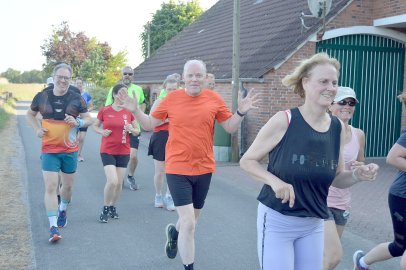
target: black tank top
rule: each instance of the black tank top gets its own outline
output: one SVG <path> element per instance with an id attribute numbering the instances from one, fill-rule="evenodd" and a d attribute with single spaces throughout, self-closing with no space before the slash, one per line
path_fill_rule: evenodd
<path id="1" fill-rule="evenodd" d="M 324 219 L 328 217 L 326 198 L 327 198 L 329 187 L 335 177 L 339 158 L 341 125 L 339 120 L 333 116 L 331 118 L 331 123 L 327 132 L 321 132 L 315 131 L 303 118 L 298 108 L 291 109 L 291 121 L 285 134 L 279 143 L 269 154 L 269 162 L 267 170 L 278 177 L 283 181 L 292 185 L 295 193 L 295 202 L 293 208 L 290 208 L 288 203 L 282 204 L 280 199 L 277 199 L 274 192 L 270 186 L 264 185 L 257 199 L 265 205 L 285 215 L 303 217 L 315 217 Z"/>

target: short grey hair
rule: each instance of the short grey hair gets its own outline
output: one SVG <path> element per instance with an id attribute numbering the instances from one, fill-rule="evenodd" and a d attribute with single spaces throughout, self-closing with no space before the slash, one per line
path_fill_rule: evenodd
<path id="1" fill-rule="evenodd" d="M 207 73 L 206 64 L 201 60 L 195 59 L 191 59 L 193 60 L 189 60 L 185 63 L 183 72 L 184 74 L 186 70 L 189 65 L 194 64 L 198 64 L 202 66 L 204 70 L 204 73 Z"/>
<path id="2" fill-rule="evenodd" d="M 62 68 L 67 69 L 68 69 L 71 75 L 72 75 L 72 70 L 71 66 L 65 63 L 60 63 L 56 65 L 53 70 L 53 75 L 55 75 L 58 70 Z"/>

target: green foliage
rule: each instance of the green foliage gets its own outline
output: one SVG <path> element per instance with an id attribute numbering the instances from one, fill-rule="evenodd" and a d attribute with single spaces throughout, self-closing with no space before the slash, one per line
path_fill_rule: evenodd
<path id="1" fill-rule="evenodd" d="M 15 104 L 15 99 L 12 98 L 10 99 L 0 107 L 0 130 L 4 129 L 10 117 L 14 112 Z"/>
<path id="2" fill-rule="evenodd" d="M 10 83 L 41 83 L 45 82 L 47 77 L 44 72 L 38 70 L 24 71 L 22 74 L 20 71 L 9 68 L 7 71 L 0 74 L 0 77 L 4 77 L 7 78 Z"/>
<path id="3" fill-rule="evenodd" d="M 114 85 L 120 80 L 122 76 L 121 71 L 125 66 L 127 61 L 127 53 L 126 51 L 123 51 L 119 52 L 110 58 L 110 60 L 107 65 L 107 70 L 106 68 L 104 79 L 98 84 L 102 87 L 109 88 Z"/>
<path id="4" fill-rule="evenodd" d="M 127 52 L 121 51 L 116 55 L 111 54 L 111 47 L 106 43 L 99 43 L 96 38 L 88 38 L 83 32 L 75 33 L 70 30 L 67 22 L 62 22 L 59 26 L 54 29 L 52 34 L 41 47 L 42 53 L 46 58 L 46 63 L 44 67 L 46 74 L 51 74 L 54 66 L 60 62 L 65 62 L 71 65 L 73 70 L 73 77 L 80 76 L 85 80 L 100 85 L 105 85 L 107 81 L 113 80 L 117 81 L 115 76 L 112 77 L 111 69 L 120 69 L 125 66 Z"/>
<path id="5" fill-rule="evenodd" d="M 109 88 L 100 87 L 94 86 L 96 87 L 90 87 L 86 89 L 92 97 L 94 108 L 96 110 L 98 110 L 104 106 L 108 92 Z"/>
<path id="6" fill-rule="evenodd" d="M 142 52 L 145 59 L 148 57 L 148 32 L 150 37 L 150 53 L 151 55 L 167 41 L 173 37 L 179 32 L 196 20 L 203 12 L 198 0 L 194 0 L 186 3 L 180 2 L 177 4 L 172 0 L 167 3 L 161 3 L 161 9 L 156 11 L 152 18 L 152 22 L 149 22 L 143 26 L 144 30 L 140 37 L 142 44 Z"/>

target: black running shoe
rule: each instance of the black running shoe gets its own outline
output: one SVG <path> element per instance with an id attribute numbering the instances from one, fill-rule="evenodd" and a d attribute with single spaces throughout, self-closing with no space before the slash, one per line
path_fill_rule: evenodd
<path id="1" fill-rule="evenodd" d="M 107 223 L 108 222 L 109 212 L 109 208 L 108 206 L 104 206 L 103 209 L 102 213 L 100 215 L 99 221 L 103 223 Z"/>
<path id="2" fill-rule="evenodd" d="M 117 212 L 116 211 L 116 207 L 112 206 L 110 206 L 109 209 L 109 214 L 111 218 L 115 219 L 119 219 L 119 216 Z"/>
<path id="3" fill-rule="evenodd" d="M 174 224 L 168 224 L 166 227 L 166 235 L 167 239 L 165 247 L 165 251 L 168 258 L 173 259 L 176 257 L 177 253 L 177 245 L 178 233 Z"/>

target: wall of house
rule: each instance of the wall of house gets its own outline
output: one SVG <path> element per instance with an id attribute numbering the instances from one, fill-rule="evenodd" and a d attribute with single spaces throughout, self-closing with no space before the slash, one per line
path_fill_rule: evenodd
<path id="1" fill-rule="evenodd" d="M 246 117 L 247 124 L 246 129 L 247 139 L 247 147 L 252 143 L 260 129 L 276 112 L 301 105 L 303 100 L 289 89 L 282 85 L 281 81 L 283 77 L 292 72 L 301 60 L 311 57 L 315 51 L 315 42 L 308 42 L 301 48 L 288 60 L 279 68 L 270 72 L 264 76 L 265 82 L 261 84 L 259 83 L 252 83 L 244 85 L 246 89 L 255 88 L 255 92 L 259 92 L 261 96 L 258 110 L 252 110 Z M 383 1 L 377 0 L 373 1 L 359 0 L 354 0 L 346 9 L 331 22 L 327 25 L 326 30 L 362 25 L 373 26 L 373 19 L 389 16 L 394 16 L 406 13 L 406 1 L 389 0 Z M 403 106 L 402 121 L 402 127 L 406 127 L 406 113 L 405 106 Z M 228 88 L 220 91 L 229 103 L 226 93 L 231 92 Z M 405 29 L 393 29 L 399 31 L 405 31 Z M 406 66 L 404 75 L 406 79 Z M 406 89 L 406 84 L 404 81 L 404 89 Z"/>
<path id="2" fill-rule="evenodd" d="M 370 2 L 374 3 L 373 4 L 373 16 L 375 19 L 394 16 L 401 15 L 406 13 L 406 2 L 402 0 L 375 0 Z M 368 2 L 366 1 L 362 1 L 358 0 L 358 2 Z"/>

